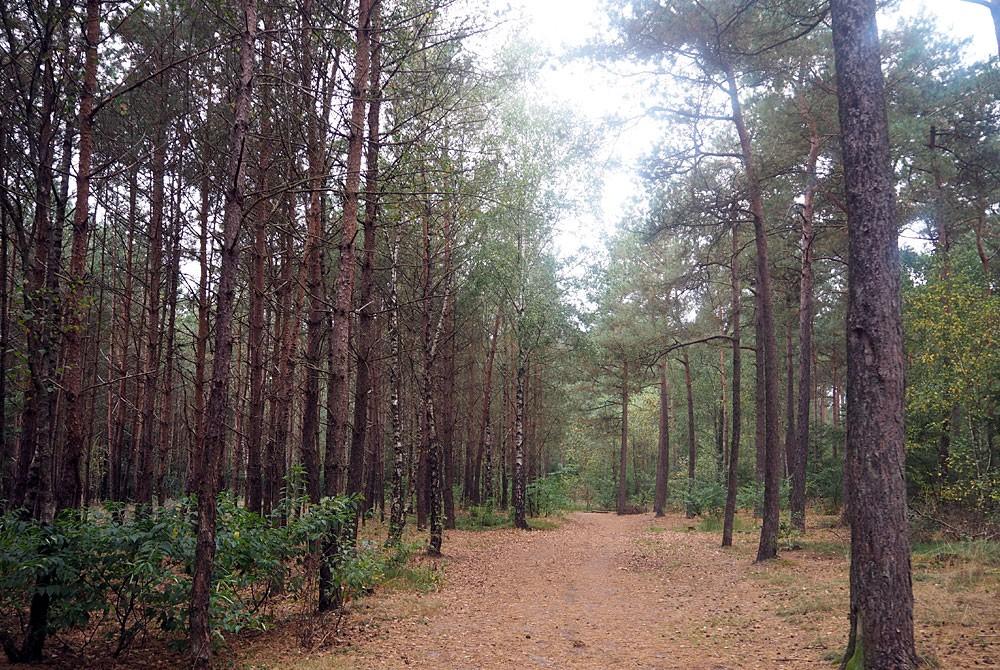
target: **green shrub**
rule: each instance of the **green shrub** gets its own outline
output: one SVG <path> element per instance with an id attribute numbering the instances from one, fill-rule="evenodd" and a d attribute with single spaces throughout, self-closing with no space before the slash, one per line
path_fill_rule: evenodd
<path id="1" fill-rule="evenodd" d="M 459 515 L 456 521 L 456 528 L 463 530 L 485 530 L 503 527 L 507 526 L 511 524 L 511 519 L 510 514 L 497 511 L 492 505 L 478 505 L 469 508 L 466 515 Z"/>
<path id="2" fill-rule="evenodd" d="M 527 491 L 528 513 L 533 516 L 548 516 L 572 507 L 573 503 L 570 493 L 578 477 L 578 469 L 574 466 L 561 466 L 551 473 L 528 484 Z"/>
<path id="3" fill-rule="evenodd" d="M 194 502 L 185 499 L 172 506 L 127 516 L 122 505 L 109 505 L 83 516 L 77 511 L 67 511 L 49 525 L 41 525 L 13 512 L 0 516 L 0 620 L 6 624 L 24 622 L 33 595 L 42 591 L 50 596 L 49 633 L 84 628 L 108 642 L 115 657 L 128 649 L 134 640 L 154 628 L 169 635 L 186 631 L 195 549 Z M 303 570 L 318 543 L 332 540 L 337 549 L 331 557 L 335 585 L 349 598 L 368 590 L 381 578 L 380 557 L 370 546 L 354 547 L 345 534 L 353 529 L 356 500 L 352 498 L 327 498 L 310 508 L 303 499 L 285 499 L 271 521 L 238 506 L 230 496 L 220 495 L 210 617 L 216 634 L 266 626 L 265 605 L 279 592 L 297 592 L 307 584 Z M 4 630 L 2 637 L 14 640 L 24 632 Z M 286 524 L 275 523 L 279 518 L 289 518 Z"/>

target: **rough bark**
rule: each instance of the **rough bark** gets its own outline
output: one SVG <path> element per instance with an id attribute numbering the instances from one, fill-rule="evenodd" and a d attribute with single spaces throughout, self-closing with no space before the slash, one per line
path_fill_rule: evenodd
<path id="1" fill-rule="evenodd" d="M 796 451 L 795 400 L 795 391 L 794 350 L 791 318 L 786 322 L 785 335 L 785 368 L 786 372 L 785 417 L 784 473 L 786 477 L 790 476 L 795 467 Z M 806 391 L 808 399 L 808 388 Z"/>
<path id="2" fill-rule="evenodd" d="M 267 234 L 271 209 L 270 202 L 265 200 L 251 212 L 254 228 L 252 251 L 248 346 L 250 396 L 246 437 L 247 467 L 246 508 L 259 514 L 263 509 L 262 460 L 262 445 L 265 432 L 265 354 L 267 334 L 265 319 L 265 264 L 268 253 Z M 262 92 L 261 133 L 260 148 L 257 164 L 257 187 L 261 193 L 266 194 L 270 191 L 270 173 L 274 156 L 271 119 L 273 100 L 270 86 L 265 86 Z M 273 39 L 270 29 L 270 22 L 265 19 L 261 72 L 270 74 L 273 55 Z"/>
<path id="3" fill-rule="evenodd" d="M 86 0 L 84 68 L 80 101 L 78 163 L 76 181 L 76 200 L 73 218 L 73 235 L 68 282 L 67 311 L 63 340 L 65 367 L 63 389 L 66 406 L 65 423 L 65 441 L 63 447 L 63 471 L 57 495 L 57 505 L 61 508 L 77 506 L 80 496 L 80 464 L 85 442 L 83 375 L 86 359 L 83 343 L 84 327 L 84 294 L 86 259 L 91 229 L 89 207 L 93 145 L 93 109 L 97 80 L 98 55 L 97 50 L 100 28 L 100 0 Z"/>
<path id="4" fill-rule="evenodd" d="M 732 367 L 731 412 L 732 428 L 730 438 L 727 479 L 727 493 L 724 513 L 722 547 L 731 546 L 739 483 L 738 478 L 740 445 L 742 424 L 742 351 L 741 346 L 742 290 L 739 271 L 739 243 L 738 224 L 734 222 L 731 232 L 731 264 L 730 268 L 731 296 L 730 318 L 732 326 Z"/>
<path id="5" fill-rule="evenodd" d="M 300 449 L 302 464 L 306 474 L 307 494 L 314 504 L 320 499 L 319 422 L 319 382 L 325 309 L 325 294 L 323 278 L 323 219 L 321 205 L 321 197 L 325 172 L 323 143 L 313 75 L 312 42 L 312 0 L 305 0 L 302 6 L 302 29 L 301 82 L 307 102 L 305 110 L 308 193 L 306 208 L 306 239 L 304 260 L 309 307 L 306 322 L 306 342 L 303 358 L 306 378 L 302 409 Z M 335 461 L 336 455 L 330 452 L 327 456 L 328 477 L 336 479 L 330 466 Z M 321 584 L 321 605 L 323 599 Z"/>
<path id="6" fill-rule="evenodd" d="M 475 468 L 475 483 L 476 501 L 490 503 L 493 498 L 493 439 L 491 423 L 492 378 L 502 319 L 502 311 L 498 309 L 491 328 L 489 347 L 484 367 L 481 418 Z"/>
<path id="7" fill-rule="evenodd" d="M 338 270 L 333 307 L 333 327 L 330 344 L 335 366 L 330 382 L 333 386 L 333 404 L 329 409 L 332 413 L 329 429 L 336 449 L 342 449 L 345 442 L 348 399 L 348 379 L 349 329 L 356 273 L 354 245 L 358 222 L 358 204 L 361 181 L 361 161 L 365 135 L 365 116 L 370 78 L 371 46 L 371 0 L 359 0 L 357 20 L 355 68 L 352 82 L 350 123 L 348 131 L 348 142 Z M 361 493 L 363 482 L 363 449 L 352 449 L 348 457 L 347 493 Z M 331 455 L 327 454 L 327 463 L 329 467 Z"/>
<path id="8" fill-rule="evenodd" d="M 733 69 L 727 65 L 725 71 L 733 119 L 739 138 L 754 228 L 756 259 L 756 295 L 764 353 L 764 415 L 765 431 L 764 440 L 765 462 L 763 519 L 757 560 L 766 560 L 777 556 L 777 544 L 780 515 L 779 501 L 781 473 L 781 456 L 778 431 L 778 373 L 767 234 L 762 192 L 749 131 L 744 120 L 738 87 Z"/>
<path id="9" fill-rule="evenodd" d="M 664 516 L 666 501 L 669 495 L 670 448 L 669 417 L 670 393 L 668 375 L 668 363 L 665 361 L 660 364 L 659 397 L 658 450 L 656 472 L 656 484 L 654 500 L 654 511 L 657 516 Z"/>
<path id="10" fill-rule="evenodd" d="M 200 670 L 210 668 L 212 645 L 209 612 L 212 567 L 215 558 L 217 507 L 216 500 L 217 468 L 225 446 L 227 400 L 233 342 L 232 333 L 233 312 L 240 251 L 239 234 L 244 211 L 243 174 L 243 153 L 248 131 L 251 89 L 254 75 L 254 47 L 257 31 L 257 13 L 256 0 L 241 0 L 242 19 L 240 43 L 238 85 L 235 93 L 233 123 L 230 134 L 225 187 L 225 203 L 219 285 L 216 309 L 214 349 L 210 392 L 206 415 L 203 469 L 199 478 L 195 557 L 189 618 L 192 667 Z"/>
<path id="11" fill-rule="evenodd" d="M 694 402 L 692 384 L 692 379 L 689 355 L 685 347 L 682 361 L 684 366 L 687 407 L 688 459 L 688 501 L 686 505 L 686 518 L 693 518 L 695 514 L 693 503 L 693 497 L 696 468 L 697 450 L 694 414 Z"/>
<path id="12" fill-rule="evenodd" d="M 187 490 L 189 494 L 197 491 L 198 472 L 204 451 L 205 393 L 205 385 L 210 308 L 208 296 L 210 281 L 208 263 L 209 259 L 208 244 L 210 221 L 211 182 L 208 169 L 207 147 L 204 147 L 202 158 L 202 176 L 200 188 L 199 235 L 199 275 L 197 320 L 198 326 L 195 342 L 195 352 L 194 403 L 195 438 L 189 457 L 187 477 Z"/>
<path id="13" fill-rule="evenodd" d="M 405 497 L 404 479 L 406 467 L 406 451 L 402 438 L 401 388 L 401 354 L 399 322 L 398 287 L 398 257 L 399 239 L 397 234 L 391 249 L 392 254 L 387 305 L 389 320 L 388 334 L 390 351 L 389 370 L 390 380 L 390 420 L 392 433 L 393 455 L 392 494 L 387 544 L 394 546 L 400 544 L 405 524 Z"/>
<path id="14" fill-rule="evenodd" d="M 161 119 L 153 141 L 152 166 L 152 181 L 150 199 L 150 235 L 147 256 L 146 318 L 145 358 L 143 364 L 143 383 L 141 417 L 142 422 L 136 470 L 136 502 L 140 505 L 151 505 L 154 479 L 154 450 L 157 424 L 155 415 L 160 362 L 160 345 L 162 333 L 160 321 L 162 270 L 164 192 L 165 168 L 167 144 L 165 119 Z"/>
<path id="15" fill-rule="evenodd" d="M 622 515 L 627 512 L 627 493 L 626 480 L 628 435 L 629 371 L 628 361 L 623 361 L 622 366 L 621 411 L 621 428 L 619 450 L 619 459 L 616 510 L 617 514 Z"/>
<path id="16" fill-rule="evenodd" d="M 815 119 L 804 102 L 800 102 L 800 113 L 803 117 L 809 130 L 810 147 L 806 164 L 807 183 L 804 194 L 801 215 L 799 310 L 799 362 L 797 418 L 797 434 L 794 467 L 791 474 L 790 508 L 792 525 L 803 532 L 806 524 L 806 479 L 810 433 L 810 412 L 809 393 L 813 386 L 810 363 L 814 354 L 812 341 L 813 327 L 813 253 L 815 197 L 818 186 L 816 168 L 821 146 L 821 140 Z"/>
<path id="17" fill-rule="evenodd" d="M 368 125 L 364 192 L 365 196 L 365 207 L 363 224 L 363 247 L 358 301 L 359 305 L 357 325 L 356 356 L 356 374 L 354 392 L 354 408 L 348 466 L 348 492 L 361 492 L 366 434 L 370 413 L 374 411 L 370 398 L 372 390 L 372 355 L 375 344 L 374 334 L 375 308 L 373 304 L 374 272 L 374 261 L 379 204 L 378 187 L 378 161 L 380 144 L 379 125 L 381 102 L 381 42 L 378 34 L 379 16 L 377 3 L 372 8 L 370 39 L 370 65 L 369 82 L 370 100 L 367 112 Z"/>
<path id="18" fill-rule="evenodd" d="M 525 417 L 525 383 L 527 362 L 525 348 L 519 344 L 517 353 L 516 364 L 515 417 L 513 441 L 512 505 L 514 513 L 514 527 L 525 530 L 529 528 L 526 519 L 526 478 Z M 622 417 L 626 427 L 623 430 L 623 435 L 627 435 L 627 404 Z M 620 504 L 623 497 L 624 489 L 619 488 L 619 498 Z M 627 389 L 624 393 L 627 402 Z M 623 513 L 621 506 L 618 513 Z M 624 445 L 622 453 L 624 459 Z"/>
<path id="19" fill-rule="evenodd" d="M 851 526 L 851 642 L 843 664 L 850 660 L 859 645 L 863 650 L 863 666 L 869 670 L 903 670 L 917 667 L 913 625 L 913 602 L 904 471 L 904 381 L 899 266 L 893 173 L 890 161 L 888 127 L 874 0 L 833 0 L 831 6 L 849 236 L 848 279 L 847 477 Z"/>

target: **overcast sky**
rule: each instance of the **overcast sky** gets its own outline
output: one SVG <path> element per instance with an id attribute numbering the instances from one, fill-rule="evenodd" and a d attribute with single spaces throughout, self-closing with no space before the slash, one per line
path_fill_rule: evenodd
<path id="1" fill-rule="evenodd" d="M 604 187 L 601 197 L 603 217 L 582 213 L 560 223 L 556 243 L 561 254 L 567 256 L 591 248 L 599 248 L 603 237 L 614 228 L 627 205 L 642 198 L 634 171 L 635 160 L 645 153 L 663 131 L 663 127 L 647 119 L 639 118 L 608 138 L 601 150 L 599 164 L 604 172 Z M 540 83 L 549 97 L 563 101 L 572 109 L 598 123 L 608 116 L 631 117 L 639 107 L 642 89 L 597 68 L 578 61 L 565 63 L 553 58 Z M 522 35 L 526 34 L 558 56 L 570 48 L 586 43 L 607 25 L 602 0 L 514 0 L 496 3 L 523 15 L 525 20 L 516 27 Z M 889 28 L 903 17 L 912 17 L 924 13 L 945 33 L 960 39 L 969 39 L 965 58 L 984 61 L 996 52 L 996 40 L 989 12 L 986 8 L 959 0 L 901 0 L 898 11 L 879 17 L 880 28 Z"/>

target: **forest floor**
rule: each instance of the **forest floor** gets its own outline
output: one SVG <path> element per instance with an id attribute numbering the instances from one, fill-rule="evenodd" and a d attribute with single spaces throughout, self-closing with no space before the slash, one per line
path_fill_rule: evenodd
<path id="1" fill-rule="evenodd" d="M 578 512 L 565 516 L 554 529 L 526 533 L 510 529 L 447 532 L 442 559 L 420 558 L 422 569 L 444 574 L 439 587 L 427 593 L 390 589 L 353 603 L 336 638 L 302 643 L 303 633 L 264 635 L 241 644 L 236 667 L 317 670 L 396 668 L 476 669 L 524 668 L 622 668 L 708 670 L 747 668 L 834 668 L 847 641 L 847 532 L 830 518 L 813 517 L 814 527 L 772 562 L 754 564 L 757 530 L 750 519 L 742 519 L 731 550 L 719 547 L 720 533 L 709 523 L 674 514 L 661 518 Z M 953 551 L 940 547 L 913 556 L 918 648 L 932 668 L 1000 667 L 1000 570 L 993 559 L 979 561 L 967 546 Z"/>

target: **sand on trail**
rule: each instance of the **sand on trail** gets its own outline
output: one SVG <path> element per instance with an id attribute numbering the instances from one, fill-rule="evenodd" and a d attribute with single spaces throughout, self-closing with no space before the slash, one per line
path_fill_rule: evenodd
<path id="1" fill-rule="evenodd" d="M 819 641 L 815 633 L 797 629 L 776 613 L 754 572 L 769 568 L 752 564 L 751 537 L 742 537 L 734 550 L 711 545 L 706 534 L 687 532 L 686 519 L 675 515 L 655 520 L 651 515 L 620 515 L 573 512 L 554 530 L 524 533 L 512 530 L 450 533 L 443 560 L 446 577 L 442 590 L 426 595 L 392 594 L 354 614 L 377 622 L 378 633 L 354 641 L 346 659 L 348 667 L 469 669 L 518 668 L 620 668 L 712 670 L 743 668 L 831 668 L 830 644 Z"/>

